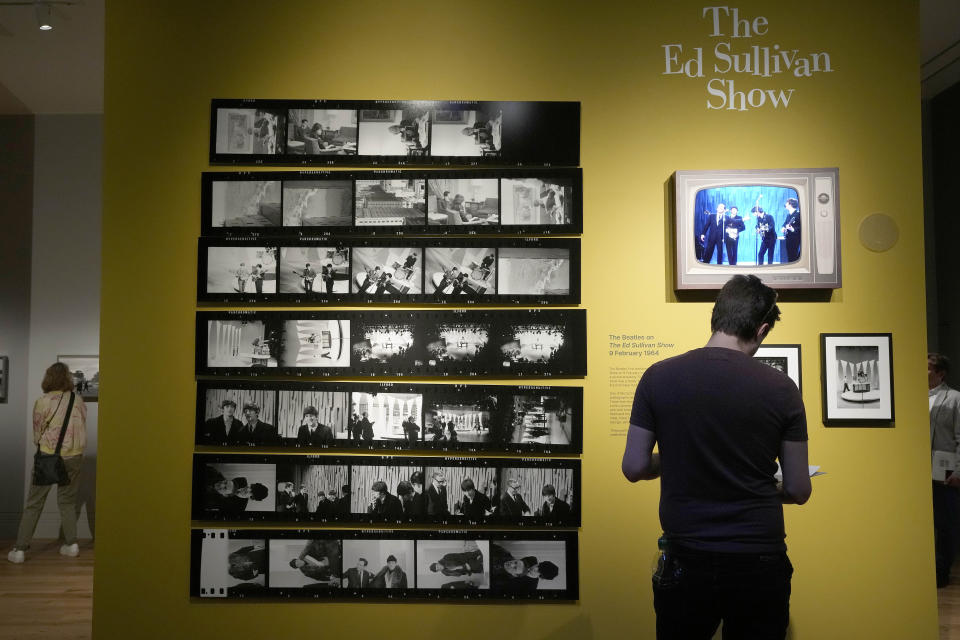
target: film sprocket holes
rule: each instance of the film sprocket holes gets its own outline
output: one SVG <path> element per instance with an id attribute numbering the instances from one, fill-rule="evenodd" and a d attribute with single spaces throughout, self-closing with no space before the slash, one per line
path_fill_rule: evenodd
<path id="1" fill-rule="evenodd" d="M 201 226 L 203 236 L 258 237 L 291 237 L 361 234 L 365 236 L 430 235 L 530 235 L 577 234 L 582 232 L 582 170 L 573 168 L 525 169 L 477 169 L 468 171 L 406 170 L 272 172 L 206 172 L 202 174 Z"/>
<path id="2" fill-rule="evenodd" d="M 308 450 L 417 450 L 576 454 L 582 452 L 582 388 L 499 385 L 439 385 L 400 383 L 337 383 L 200 381 L 197 385 L 196 445 L 238 447 L 293 447 Z"/>
<path id="3" fill-rule="evenodd" d="M 203 238 L 199 241 L 198 302 L 266 303 L 270 302 L 359 304 L 363 303 L 502 304 L 580 304 L 580 239 L 424 239 L 308 241 L 304 240 L 235 240 Z"/>
<path id="4" fill-rule="evenodd" d="M 273 165 L 288 164 L 317 165 L 506 166 L 531 165 L 575 166 L 579 164 L 580 110 L 579 102 L 326 100 L 258 100 L 214 99 L 211 104 L 210 163 Z"/>
<path id="5" fill-rule="evenodd" d="M 194 455 L 193 518 L 197 520 L 284 522 L 393 523 L 546 526 L 580 526 L 580 460 L 545 460 L 419 457 L 309 456 L 235 454 L 198 454 Z"/>
<path id="6" fill-rule="evenodd" d="M 389 600 L 396 598 L 413 599 L 572 601 L 579 599 L 578 540 L 577 531 L 433 531 L 409 530 L 236 530 L 208 528 L 191 530 L 191 567 L 190 596 L 205 599 L 237 599 L 269 597 L 315 599 Z"/>
<path id="7" fill-rule="evenodd" d="M 475 376 L 519 377 L 524 376 L 586 376 L 586 311 L 578 309 L 369 312 L 285 312 L 257 311 L 197 312 L 197 375 L 393 376 L 398 377 L 414 375 L 424 377 Z"/>

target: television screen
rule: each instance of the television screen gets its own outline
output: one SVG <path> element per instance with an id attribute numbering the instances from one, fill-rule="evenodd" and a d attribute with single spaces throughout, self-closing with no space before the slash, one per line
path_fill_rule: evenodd
<path id="1" fill-rule="evenodd" d="M 705 264 L 748 265 L 785 264 L 797 262 L 801 256 L 803 226 L 800 216 L 800 198 L 797 190 L 791 187 L 763 185 L 724 186 L 700 189 L 695 196 L 693 222 L 696 260 Z"/>

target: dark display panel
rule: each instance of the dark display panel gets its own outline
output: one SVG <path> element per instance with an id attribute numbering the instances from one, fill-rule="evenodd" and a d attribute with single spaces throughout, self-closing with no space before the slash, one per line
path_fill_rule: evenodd
<path id="1" fill-rule="evenodd" d="M 211 106 L 210 163 L 273 165 L 292 164 L 342 166 L 408 165 L 413 166 L 489 166 L 548 165 L 571 166 L 579 165 L 580 108 L 579 102 L 336 100 L 214 99 Z"/>
<path id="2" fill-rule="evenodd" d="M 583 388 L 503 385 L 438 385 L 403 383 L 377 383 L 200 381 L 197 388 L 196 445 L 228 447 L 288 447 L 306 450 L 387 450 L 537 453 L 542 454 L 576 454 L 582 452 Z M 328 428 L 306 439 L 301 430 L 315 422 Z M 369 425 L 363 422 L 364 413 Z"/>
<path id="3" fill-rule="evenodd" d="M 586 376 L 586 311 L 577 309 L 503 311 L 496 310 L 364 312 L 281 312 L 263 311 L 197 312 L 196 372 L 200 375 L 289 376 L 415 376 L 426 377 L 474 376 L 518 377 L 527 376 Z"/>
<path id="4" fill-rule="evenodd" d="M 532 169 L 516 169 L 455 171 L 434 170 L 316 171 L 290 172 L 205 172 L 202 176 L 202 232 L 203 236 L 287 237 L 354 234 L 391 236 L 416 234 L 449 235 L 579 234 L 582 230 L 582 171 L 570 168 Z"/>
<path id="5" fill-rule="evenodd" d="M 575 531 L 431 531 L 407 530 L 233 530 L 212 528 L 191 530 L 191 596 L 203 599 L 288 598 L 365 600 L 418 599 L 571 601 L 579 598 L 578 537 Z"/>
<path id="6" fill-rule="evenodd" d="M 313 456 L 230 454 L 198 454 L 194 455 L 193 519 L 237 522 L 296 522 L 538 525 L 545 526 L 580 526 L 580 460 L 512 459 L 372 456 Z M 309 431 L 325 428 L 314 424 Z"/>
<path id="7" fill-rule="evenodd" d="M 580 304 L 580 244 L 578 239 L 423 239 L 311 241 L 225 240 L 200 239 L 198 261 L 198 298 L 199 302 L 270 303 L 423 303 L 464 305 L 481 304 Z"/>

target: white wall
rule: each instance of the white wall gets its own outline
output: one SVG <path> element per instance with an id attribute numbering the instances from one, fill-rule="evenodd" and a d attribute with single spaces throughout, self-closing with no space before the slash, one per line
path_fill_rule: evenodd
<path id="1" fill-rule="evenodd" d="M 0 404 L 0 487 L 5 487 L 0 493 L 0 537 L 12 538 L 15 534 L 22 504 L 22 486 L 24 471 L 23 449 L 27 440 L 23 414 L 28 395 L 28 345 L 30 297 L 30 270 L 34 129 L 34 116 L 0 116 L 0 214 L 0 354 L 9 358 L 8 402 Z"/>
<path id="2" fill-rule="evenodd" d="M 56 361 L 58 355 L 95 355 L 99 354 L 102 181 L 102 115 L 49 115 L 36 117 L 35 135 L 28 386 L 27 400 L 21 414 L 24 425 L 29 425 L 33 402 L 40 393 L 40 383 L 46 368 Z M 80 488 L 81 515 L 79 531 L 81 538 L 92 537 L 95 509 L 95 475 L 98 405 L 89 402 L 87 418 L 88 437 Z M 38 539 L 57 537 L 59 519 L 55 499 L 51 494 L 35 535 Z M 27 437 L 24 492 L 29 485 L 28 474 L 32 466 L 32 439 Z M 102 384 L 110 384 L 108 375 L 101 377 Z M 145 276 L 144 283 L 148 287 L 151 281 Z"/>

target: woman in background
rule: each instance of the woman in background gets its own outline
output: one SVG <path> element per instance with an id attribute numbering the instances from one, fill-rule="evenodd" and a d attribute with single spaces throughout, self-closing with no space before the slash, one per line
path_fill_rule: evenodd
<path id="1" fill-rule="evenodd" d="M 59 552 L 65 556 L 76 557 L 79 552 L 77 541 L 77 515 L 76 504 L 82 457 L 86 442 L 86 406 L 79 394 L 74 394 L 73 406 L 66 429 L 60 454 L 63 459 L 69 478 L 69 484 L 57 488 L 57 499 L 61 517 L 62 543 Z M 33 441 L 43 453 L 54 454 L 66 417 L 66 413 L 74 387 L 72 375 L 65 363 L 55 363 L 46 370 L 41 386 L 44 393 L 35 403 L 33 414 Z M 8 561 L 15 563 L 22 563 L 52 485 L 35 485 L 31 484 L 20 523 L 15 547 L 8 553 Z"/>

